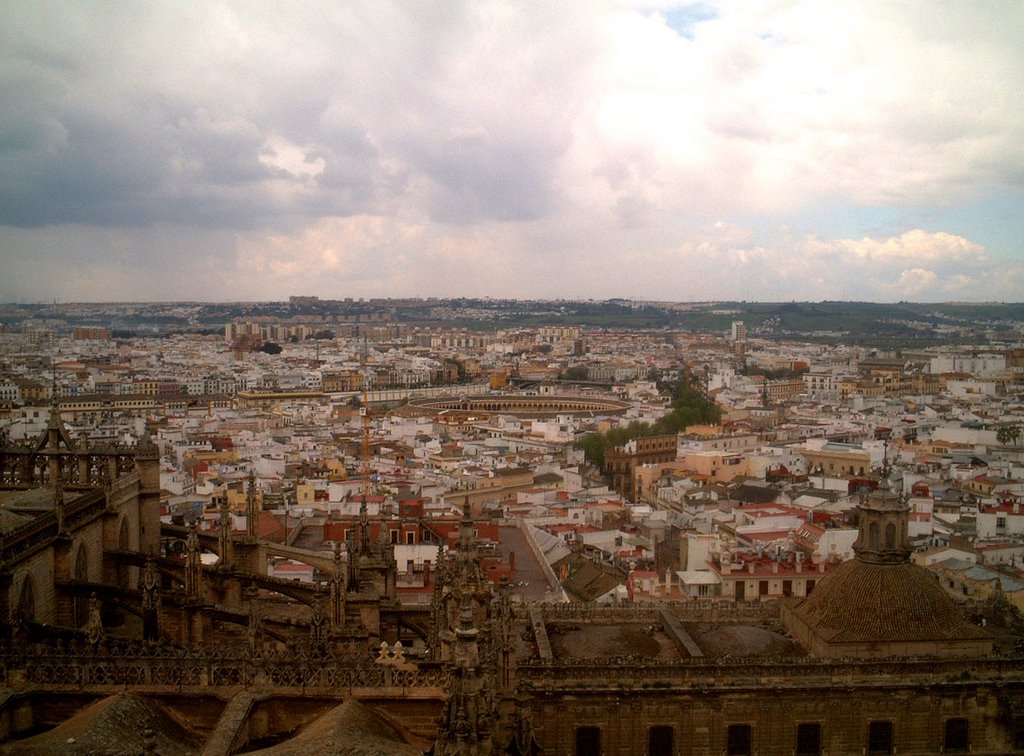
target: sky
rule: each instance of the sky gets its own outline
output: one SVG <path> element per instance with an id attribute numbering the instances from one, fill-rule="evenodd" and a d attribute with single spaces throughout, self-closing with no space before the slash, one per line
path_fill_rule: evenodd
<path id="1" fill-rule="evenodd" d="M 277 301 L 291 296 L 706 300 L 1024 301 L 1024 4 L 1019 0 L 742 0 L 700 3 L 614 0 L 336 0 L 205 2 L 0 0 L 0 301 Z"/>

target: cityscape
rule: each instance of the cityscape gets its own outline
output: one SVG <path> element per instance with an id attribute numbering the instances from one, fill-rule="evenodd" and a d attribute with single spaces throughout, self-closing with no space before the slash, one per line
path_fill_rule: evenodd
<path id="1" fill-rule="evenodd" d="M 321 299 L 295 295 L 283 302 L 6 305 L 0 308 L 0 510 L 3 521 L 4 752 L 19 753 L 302 753 L 1006 753 L 1024 751 L 1024 615 L 1024 318 L 1019 305 L 913 305 Z M 686 329 L 671 318 L 717 318 L 718 329 Z M 813 312 L 836 307 L 851 315 L 824 320 Z M 797 335 L 795 314 L 816 325 Z"/>
<path id="2" fill-rule="evenodd" d="M 306 756 L 908 756 L 1024 754 L 1024 48 L 1021 0 L 598 0 L 528 3 L 507 0 L 107 1 L 7 0 L 0 12 L 0 755 Z"/>

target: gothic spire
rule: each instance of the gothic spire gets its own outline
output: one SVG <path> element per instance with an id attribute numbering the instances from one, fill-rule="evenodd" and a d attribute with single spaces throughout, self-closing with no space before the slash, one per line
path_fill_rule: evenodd
<path id="1" fill-rule="evenodd" d="M 258 526 L 259 514 L 256 492 L 256 480 L 254 468 L 250 468 L 246 495 L 247 535 L 254 537 L 258 536 L 259 530 Z"/>

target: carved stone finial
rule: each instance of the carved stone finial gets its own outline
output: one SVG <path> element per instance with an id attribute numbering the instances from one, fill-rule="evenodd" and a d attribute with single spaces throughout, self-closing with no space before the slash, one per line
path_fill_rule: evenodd
<path id="1" fill-rule="evenodd" d="M 94 591 L 88 601 L 88 618 L 84 630 L 88 642 L 92 645 L 96 645 L 102 638 L 104 634 L 100 609 L 100 603 Z"/>
<path id="2" fill-rule="evenodd" d="M 66 516 L 66 512 L 63 489 L 59 473 L 54 480 L 54 509 L 57 520 L 58 532 L 62 535 L 67 534 Z"/>

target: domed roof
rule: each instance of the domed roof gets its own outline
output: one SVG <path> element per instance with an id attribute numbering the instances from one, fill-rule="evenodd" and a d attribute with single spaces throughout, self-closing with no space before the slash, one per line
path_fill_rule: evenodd
<path id="1" fill-rule="evenodd" d="M 831 644 L 874 642 L 917 642 L 979 640 L 991 637 L 985 631 L 967 621 L 930 572 L 920 566 L 907 562 L 896 564 L 878 564 L 855 559 L 840 565 L 819 583 L 811 595 L 790 610 L 819 638 Z"/>

